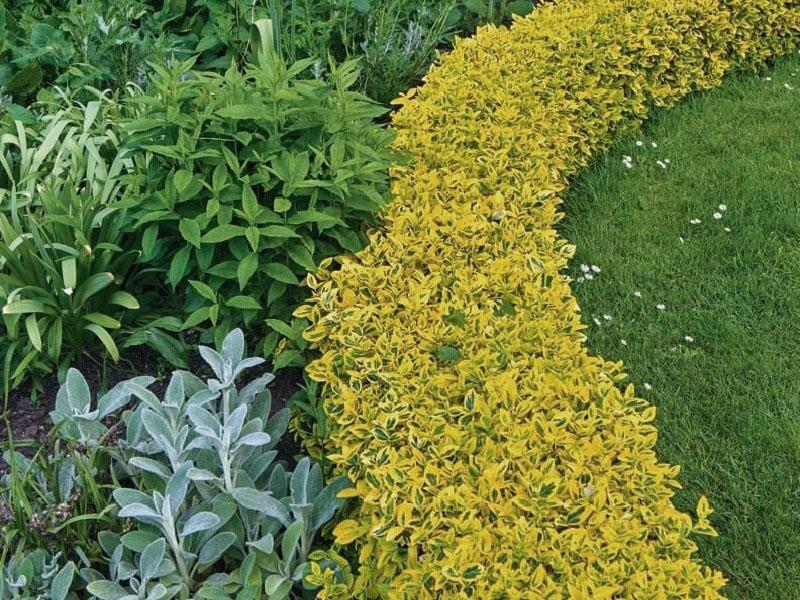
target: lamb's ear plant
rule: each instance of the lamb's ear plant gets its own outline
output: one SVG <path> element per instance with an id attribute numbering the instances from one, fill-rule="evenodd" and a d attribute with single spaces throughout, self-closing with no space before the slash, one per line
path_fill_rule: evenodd
<path id="1" fill-rule="evenodd" d="M 271 397 L 267 387 L 273 376 L 261 374 L 239 390 L 235 382 L 246 370 L 264 363 L 261 358 L 246 358 L 243 332 L 237 328 L 224 339 L 219 350 L 200 346 L 200 352 L 214 376 L 205 381 L 186 371 L 174 372 L 161 401 L 139 381 L 122 383 L 140 400 L 139 406 L 125 415 L 126 434 L 123 452 L 137 486 L 117 488 L 113 494 L 119 509 L 117 517 L 135 521 L 135 528 L 123 535 L 104 534 L 110 577 L 89 582 L 88 591 L 101 599 L 164 598 L 202 593 L 201 597 L 227 598 L 231 588 L 255 586 L 271 599 L 289 598 L 302 590 L 304 576 L 309 572 L 308 557 L 319 531 L 333 516 L 344 501 L 336 496 L 350 483 L 342 477 L 325 486 L 320 466 L 303 457 L 292 472 L 277 457 L 276 446 L 287 427 L 291 415 L 286 408 L 271 415 Z M 240 577 L 247 566 L 247 578 Z"/>
<path id="2" fill-rule="evenodd" d="M 60 552 L 52 555 L 44 549 L 40 548 L 30 552 L 11 556 L 6 560 L 4 551 L 0 557 L 0 600 L 30 600 L 34 599 L 61 600 L 73 600 L 79 598 L 72 589 L 77 570 L 74 562 L 62 562 Z"/>

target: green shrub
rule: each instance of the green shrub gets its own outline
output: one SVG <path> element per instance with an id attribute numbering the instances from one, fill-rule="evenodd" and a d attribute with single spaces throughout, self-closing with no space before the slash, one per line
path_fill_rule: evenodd
<path id="1" fill-rule="evenodd" d="M 113 104 L 102 98 L 80 106 L 65 108 L 43 118 L 41 129 L 15 124 L 16 133 L 3 135 L 0 144 L 0 292 L 4 327 L 10 342 L 5 361 L 5 381 L 15 385 L 24 378 L 33 364 L 39 371 L 54 366 L 63 367 L 99 342 L 112 359 L 119 360 L 118 340 L 125 320 L 130 327 L 139 324 L 140 303 L 130 292 L 139 273 L 136 267 L 137 251 L 127 248 L 132 228 L 128 213 L 132 200 L 127 197 L 122 175 L 132 164 L 118 153 L 115 132 L 105 121 L 112 118 Z M 14 357 L 18 361 L 11 372 Z"/>
<path id="2" fill-rule="evenodd" d="M 267 23 L 262 23 L 263 42 L 255 64 L 242 71 L 232 68 L 222 75 L 192 71 L 193 60 L 156 68 L 148 94 L 140 93 L 131 99 L 136 117 L 126 124 L 128 146 L 132 148 L 141 202 L 132 211 L 141 234 L 143 259 L 157 267 L 163 265 L 167 281 L 184 301 L 185 327 L 208 326 L 215 328 L 217 340 L 240 323 L 263 331 L 266 318 L 278 329 L 305 295 L 300 286 L 306 272 L 311 271 L 327 256 L 360 249 L 367 239 L 360 230 L 362 222 L 371 220 L 387 198 L 390 133 L 372 120 L 386 111 L 350 89 L 359 74 L 353 61 L 337 66 L 325 80 L 304 77 L 311 61 L 306 60 L 287 66 L 272 48 Z M 276 342 L 278 334 L 267 336 L 267 352 Z"/>

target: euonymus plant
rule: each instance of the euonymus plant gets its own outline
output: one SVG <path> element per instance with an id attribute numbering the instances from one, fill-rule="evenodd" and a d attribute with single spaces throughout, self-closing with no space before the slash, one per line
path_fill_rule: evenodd
<path id="1" fill-rule="evenodd" d="M 267 20 L 256 23 L 254 63 L 239 71 L 234 65 L 223 74 L 193 71 L 193 60 L 155 66 L 148 93 L 135 94 L 131 101 L 137 116 L 125 126 L 136 167 L 142 201 L 136 209 L 144 259 L 164 268 L 166 280 L 185 298 L 185 327 L 216 327 L 216 341 L 240 323 L 269 332 L 264 319 L 290 320 L 291 309 L 304 297 L 300 281 L 325 257 L 359 249 L 366 240 L 359 227 L 379 210 L 387 197 L 390 133 L 372 120 L 386 111 L 350 88 L 359 76 L 355 61 L 336 66 L 325 79 L 312 77 L 309 60 L 287 65 L 274 48 L 271 25 Z M 266 339 L 268 353 L 279 337 L 276 330 Z"/>

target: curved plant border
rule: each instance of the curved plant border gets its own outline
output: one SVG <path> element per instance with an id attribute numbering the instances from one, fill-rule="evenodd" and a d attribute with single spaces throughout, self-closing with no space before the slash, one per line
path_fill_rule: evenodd
<path id="1" fill-rule="evenodd" d="M 716 86 L 728 69 L 756 64 L 794 49 L 800 26 L 800 2 L 794 0 L 569 0 L 544 6 L 507 28 L 488 27 L 461 43 L 430 72 L 424 86 L 398 101 L 404 105 L 394 119 L 398 148 L 411 155 L 411 163 L 394 169 L 394 199 L 367 249 L 308 278 L 315 295 L 298 313 L 313 322 L 306 336 L 322 353 L 308 368 L 310 377 L 325 384 L 325 402 L 331 433 L 326 451 L 338 470 L 355 481 L 356 509 L 334 530 L 339 544 L 357 543 L 360 566 L 351 597 L 428 598 L 719 598 L 724 576 L 698 563 L 691 534 L 712 534 L 708 504 L 701 498 L 694 522 L 671 504 L 679 468 L 659 463 L 654 453 L 654 408 L 635 396 L 632 385 L 620 391 L 621 365 L 588 355 L 578 307 L 563 271 L 573 250 L 555 231 L 561 195 L 571 175 L 608 144 L 617 130 L 639 124 L 651 108 L 671 105 L 691 92 Z"/>

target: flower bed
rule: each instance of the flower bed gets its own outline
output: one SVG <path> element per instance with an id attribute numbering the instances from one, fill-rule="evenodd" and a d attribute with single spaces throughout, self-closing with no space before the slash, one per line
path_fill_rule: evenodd
<path id="1" fill-rule="evenodd" d="M 429 73 L 425 85 L 399 101 L 404 105 L 395 117 L 396 145 L 413 159 L 394 170 L 393 201 L 367 249 L 309 278 L 315 296 L 296 313 L 313 321 L 306 336 L 322 353 L 307 369 L 310 376 L 325 384 L 329 458 L 355 482 L 356 510 L 335 529 L 340 544 L 357 543 L 360 568 L 351 596 L 402 598 L 719 598 L 724 576 L 694 560 L 692 534 L 712 534 L 708 504 L 701 498 L 695 522 L 671 504 L 679 468 L 659 463 L 655 454 L 654 408 L 636 397 L 631 385 L 621 391 L 622 365 L 587 355 L 579 309 L 562 272 L 573 249 L 555 233 L 560 197 L 572 174 L 607 145 L 619 128 L 636 126 L 652 107 L 671 105 L 691 92 L 715 86 L 726 71 L 793 50 L 800 27 L 800 6 L 796 1 L 684 0 L 578 0 L 546 5 L 507 29 L 486 28 L 462 43 Z"/>

